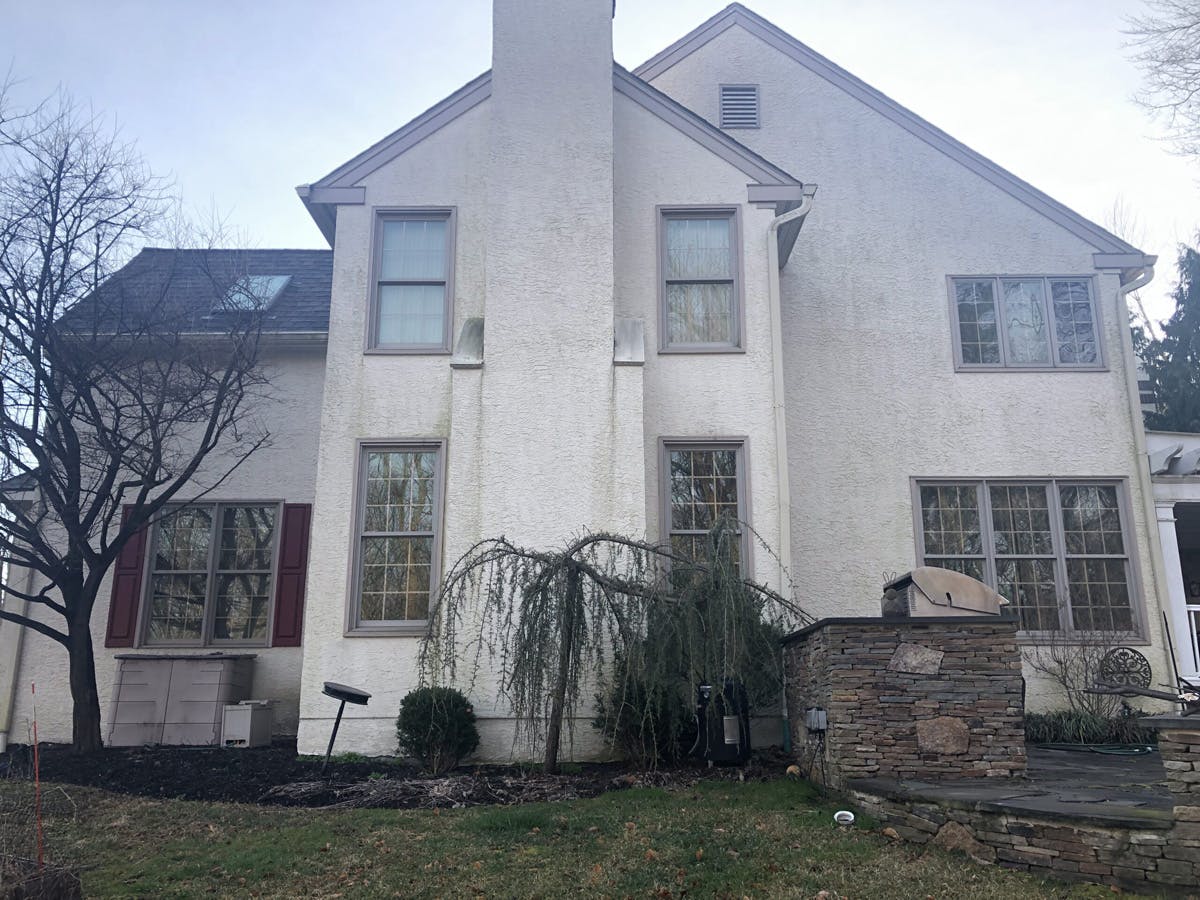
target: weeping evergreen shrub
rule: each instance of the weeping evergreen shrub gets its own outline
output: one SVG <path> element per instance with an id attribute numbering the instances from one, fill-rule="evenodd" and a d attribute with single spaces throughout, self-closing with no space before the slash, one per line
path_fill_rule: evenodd
<path id="1" fill-rule="evenodd" d="M 424 686 L 411 691 L 402 698 L 397 723 L 397 734 L 401 751 L 406 755 L 415 757 L 430 774 L 440 775 L 453 769 L 461 759 L 478 748 L 479 740 L 474 711 L 465 695 L 453 688 Z"/>
<path id="2" fill-rule="evenodd" d="M 474 683 L 484 659 L 501 675 L 496 699 L 508 702 L 518 723 L 518 734 L 544 746 L 544 770 L 555 773 L 564 726 L 570 733 L 586 684 L 598 688 L 599 728 L 638 762 L 650 766 L 676 757 L 681 736 L 690 728 L 693 685 L 734 680 L 744 683 L 752 704 L 777 697 L 782 686 L 779 635 L 812 621 L 797 604 L 770 588 L 742 577 L 735 562 L 741 540 L 733 523 L 722 522 L 709 534 L 710 551 L 693 558 L 668 547 L 609 533 L 584 534 L 558 550 L 525 549 L 502 538 L 483 541 L 471 548 L 448 572 L 430 613 L 431 626 L 421 647 L 420 668 L 426 683 Z"/>

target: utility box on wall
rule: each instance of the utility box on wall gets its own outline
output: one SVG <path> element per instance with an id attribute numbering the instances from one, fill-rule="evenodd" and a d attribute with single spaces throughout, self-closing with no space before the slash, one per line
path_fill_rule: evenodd
<path id="1" fill-rule="evenodd" d="M 219 745 L 224 707 L 248 698 L 251 690 L 254 654 L 213 653 L 209 654 L 118 654 L 119 666 L 114 690 L 106 744 L 110 746 L 140 746 L 148 744 L 215 746 Z"/>

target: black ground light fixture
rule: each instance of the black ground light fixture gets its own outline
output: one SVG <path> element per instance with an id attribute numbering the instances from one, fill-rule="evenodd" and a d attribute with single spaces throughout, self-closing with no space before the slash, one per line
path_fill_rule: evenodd
<path id="1" fill-rule="evenodd" d="M 324 682 L 323 694 L 341 701 L 332 731 L 322 769 L 323 776 L 328 765 L 345 706 L 347 702 L 359 705 L 366 706 L 372 694 L 362 690 L 342 684 L 331 682 Z"/>

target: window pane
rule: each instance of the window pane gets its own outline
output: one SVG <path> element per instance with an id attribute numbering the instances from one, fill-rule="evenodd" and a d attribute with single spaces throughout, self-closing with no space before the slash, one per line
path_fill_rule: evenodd
<path id="1" fill-rule="evenodd" d="M 1048 555 L 1054 553 L 1046 486 L 994 485 L 989 489 L 992 512 L 994 551 L 1002 555 Z"/>
<path id="2" fill-rule="evenodd" d="M 365 516 L 365 532 L 431 532 L 433 528 L 436 481 L 436 453 L 432 451 L 373 451 L 368 453 Z"/>
<path id="3" fill-rule="evenodd" d="M 733 447 L 708 450 L 670 450 L 670 464 L 671 530 L 710 530 L 722 519 L 739 532 L 738 493 L 736 471 L 736 451 Z"/>
<path id="4" fill-rule="evenodd" d="M 1116 487 L 1111 485 L 1063 485 L 1060 490 L 1060 497 L 1063 513 L 1063 524 L 1067 553 L 1084 555 L 1101 554 L 1124 555 L 1124 547 Z"/>
<path id="5" fill-rule="evenodd" d="M 728 217 L 710 218 L 668 218 L 666 222 L 666 278 L 674 279 L 732 278 L 731 227 L 732 219 Z"/>
<path id="6" fill-rule="evenodd" d="M 1060 362 L 1068 364 L 1095 364 L 1098 359 L 1097 338 L 1088 280 L 1062 280 L 1051 282 L 1051 289 L 1056 337 Z"/>
<path id="7" fill-rule="evenodd" d="M 984 560 L 980 559 L 936 557 L 928 557 L 924 560 L 926 564 L 962 573 L 981 581 L 985 581 L 984 566 Z"/>
<path id="8" fill-rule="evenodd" d="M 734 285 L 729 282 L 717 283 L 673 283 L 667 285 L 667 344 L 732 344 L 736 342 L 736 328 L 734 318 Z"/>
<path id="9" fill-rule="evenodd" d="M 378 343 L 385 345 L 439 345 L 443 343 L 444 328 L 445 284 L 430 285 L 383 285 L 379 286 L 378 311 Z"/>
<path id="10" fill-rule="evenodd" d="M 217 575 L 213 637 L 219 640 L 265 640 L 267 635 L 267 623 L 269 576 L 264 574 Z"/>
<path id="11" fill-rule="evenodd" d="M 433 537 L 363 537 L 362 542 L 362 565 L 360 619 L 364 621 L 391 621 L 421 619 L 427 618 L 431 586 L 432 551 Z"/>
<path id="12" fill-rule="evenodd" d="M 994 283 L 991 279 L 979 280 L 955 280 L 955 299 L 959 323 L 962 358 L 965 364 L 983 364 L 998 365 L 1001 361 L 994 292 Z"/>
<path id="13" fill-rule="evenodd" d="M 1009 600 L 1019 616 L 1021 630 L 1056 630 L 1061 627 L 1056 592 L 1053 559 L 997 559 L 998 592 Z"/>
<path id="14" fill-rule="evenodd" d="M 1133 626 L 1126 560 L 1121 559 L 1069 559 L 1067 563 L 1068 587 L 1072 616 L 1076 630 L 1096 630 L 1100 631 L 1131 630 Z"/>
<path id="15" fill-rule="evenodd" d="M 186 508 L 169 514 L 159 521 L 154 564 L 154 569 L 158 571 L 204 571 L 208 568 L 212 521 L 212 512 L 205 508 Z"/>
<path id="16" fill-rule="evenodd" d="M 1009 363 L 1013 365 L 1050 365 L 1050 350 L 1045 313 L 1043 281 L 1039 279 L 1024 280 L 1006 280 L 1002 282 L 1003 292 L 1003 318 L 1009 354 Z"/>
<path id="17" fill-rule="evenodd" d="M 926 485 L 921 487 L 922 520 L 926 555 L 975 555 L 984 553 L 976 488 L 972 485 Z"/>
<path id="18" fill-rule="evenodd" d="M 392 220 L 383 222 L 382 249 L 380 271 L 380 281 L 429 280 L 444 280 L 446 273 L 446 239 L 447 219 L 441 218 L 430 220 Z"/>
<path id="19" fill-rule="evenodd" d="M 272 506 L 247 506 L 243 507 L 227 507 L 222 509 L 218 569 L 226 571 L 271 570 L 276 508 Z"/>
<path id="20" fill-rule="evenodd" d="M 201 639 L 207 586 L 207 576 L 203 574 L 187 575 L 152 575 L 151 609 L 149 623 L 149 641 L 191 641 Z"/>

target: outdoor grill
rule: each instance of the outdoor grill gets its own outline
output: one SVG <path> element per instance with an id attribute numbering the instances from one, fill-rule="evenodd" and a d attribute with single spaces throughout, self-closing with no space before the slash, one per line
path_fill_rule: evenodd
<path id="1" fill-rule="evenodd" d="M 938 567 L 926 566 L 917 568 L 885 584 L 881 604 L 883 617 L 922 617 L 1000 615 L 1005 611 L 1008 601 L 983 582 L 962 573 Z"/>

